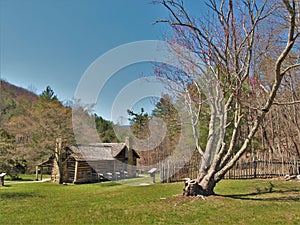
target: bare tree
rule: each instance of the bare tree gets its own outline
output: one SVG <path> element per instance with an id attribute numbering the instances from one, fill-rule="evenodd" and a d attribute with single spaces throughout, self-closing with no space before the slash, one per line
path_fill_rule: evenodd
<path id="1" fill-rule="evenodd" d="M 271 1 L 267 0 L 258 1 L 248 0 L 237 1 L 231 0 L 225 1 L 209 0 L 207 4 L 210 13 L 209 17 L 194 18 L 184 6 L 184 2 L 179 0 L 161 0 L 157 2 L 163 5 L 170 13 L 170 19 L 157 21 L 169 23 L 173 31 L 173 36 L 170 40 L 172 57 L 177 62 L 179 70 L 186 71 L 181 73 L 176 72 L 160 73 L 175 81 L 178 85 L 174 89 L 181 91 L 181 95 L 185 102 L 186 108 L 190 115 L 196 147 L 202 158 L 199 173 L 197 179 L 188 181 L 184 189 L 184 195 L 209 195 L 214 194 L 214 187 L 242 156 L 249 147 L 260 125 L 274 103 L 276 95 L 286 74 L 292 70 L 300 66 L 299 59 L 290 63 L 293 52 L 297 52 L 297 42 L 299 35 L 299 4 L 294 0 Z M 199 144 L 198 124 L 200 120 L 201 105 L 207 104 L 210 112 L 209 130 L 205 148 L 202 148 Z M 240 138 L 241 128 L 244 123 L 248 124 L 249 129 L 245 137 Z M 265 74 L 263 69 L 259 67 L 264 61 L 268 61 L 270 74 Z M 198 98 L 204 94 L 206 98 Z"/>
<path id="2" fill-rule="evenodd" d="M 292 77 L 290 72 L 284 78 L 284 80 L 274 102 L 274 105 L 271 109 L 269 114 L 265 117 L 264 122 L 264 127 L 261 128 L 264 129 L 264 139 L 266 140 L 268 148 L 270 149 L 272 154 L 276 157 L 280 156 L 281 160 L 286 160 L 290 161 L 297 157 L 300 158 L 299 142 L 300 138 L 300 129 L 299 112 L 300 108 L 299 99 L 299 73 L 297 76 L 297 71 L 294 71 L 295 77 Z"/>

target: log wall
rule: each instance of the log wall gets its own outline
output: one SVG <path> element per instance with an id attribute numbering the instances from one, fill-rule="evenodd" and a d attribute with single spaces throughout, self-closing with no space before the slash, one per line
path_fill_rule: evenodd
<path id="1" fill-rule="evenodd" d="M 75 171 L 76 166 L 76 162 L 70 162 L 68 174 L 69 174 L 68 181 L 69 182 L 80 183 L 93 182 L 97 182 L 103 180 L 114 180 L 126 178 L 127 170 L 127 164 L 120 162 L 122 161 L 116 160 L 103 160 L 99 161 L 88 161 L 90 162 L 83 161 L 79 161 L 78 163 L 77 174 Z M 75 173 L 77 177 L 75 179 Z"/>

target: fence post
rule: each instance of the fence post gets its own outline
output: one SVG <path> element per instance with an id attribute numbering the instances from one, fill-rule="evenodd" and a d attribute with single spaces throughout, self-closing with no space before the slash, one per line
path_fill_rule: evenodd
<path id="1" fill-rule="evenodd" d="M 253 164 L 253 174 L 254 172 L 253 176 L 255 180 L 257 177 L 257 164 L 256 157 L 254 157 Z"/>
<path id="2" fill-rule="evenodd" d="M 295 175 L 299 174 L 298 173 L 297 161 L 295 157 L 294 160 L 294 167 Z"/>

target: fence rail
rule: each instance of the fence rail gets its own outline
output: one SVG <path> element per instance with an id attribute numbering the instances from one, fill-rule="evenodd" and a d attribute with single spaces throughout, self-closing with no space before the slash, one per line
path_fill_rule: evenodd
<path id="1" fill-rule="evenodd" d="M 300 162 L 298 161 L 289 162 L 269 161 L 247 161 L 249 162 L 238 163 L 231 169 L 226 173 L 224 178 L 227 179 L 240 179 L 263 178 L 268 178 L 284 176 L 288 174 L 291 175 L 295 174 L 299 174 L 300 167 Z"/>
<path id="2" fill-rule="evenodd" d="M 265 178 L 270 178 L 284 176 L 288 174 L 291 175 L 300 174 L 300 161 L 295 161 L 297 160 L 286 162 L 274 161 L 252 160 L 247 161 L 240 161 L 231 169 L 225 174 L 224 179 L 242 179 Z M 181 168 L 177 164 L 170 162 L 160 165 L 159 172 L 160 170 L 160 181 L 166 183 L 171 182 L 180 181 L 187 177 L 192 178 L 196 178 L 198 174 L 199 168 L 199 162 L 193 161 Z"/>

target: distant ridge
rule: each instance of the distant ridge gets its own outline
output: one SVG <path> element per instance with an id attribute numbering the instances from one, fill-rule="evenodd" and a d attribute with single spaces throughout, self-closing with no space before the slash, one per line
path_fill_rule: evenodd
<path id="1" fill-rule="evenodd" d="M 37 101 L 38 100 L 38 96 L 34 93 L 24 88 L 20 87 L 19 87 L 8 82 L 3 80 L 0 80 L 0 93 L 3 89 L 4 90 L 11 93 L 12 94 L 17 98 L 22 98 L 33 101 Z"/>

